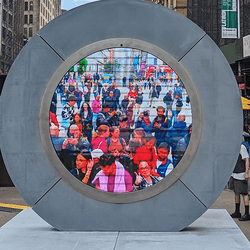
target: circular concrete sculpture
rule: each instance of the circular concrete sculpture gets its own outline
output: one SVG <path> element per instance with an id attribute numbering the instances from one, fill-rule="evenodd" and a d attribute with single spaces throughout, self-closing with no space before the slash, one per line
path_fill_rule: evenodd
<path id="1" fill-rule="evenodd" d="M 235 78 L 225 58 L 218 47 L 214 43 L 200 28 L 181 15 L 162 6 L 138 0 L 103 0 L 76 8 L 60 16 L 41 29 L 28 43 L 14 62 L 3 89 L 1 100 L 1 149 L 7 169 L 16 187 L 25 200 L 40 216 L 54 227 L 60 230 L 165 231 L 178 231 L 186 227 L 200 216 L 211 206 L 223 189 L 235 165 L 240 147 L 242 136 L 242 115 L 239 94 Z M 49 113 L 51 100 L 56 87 L 69 68 L 83 58 L 99 50 L 120 47 L 139 49 L 150 53 L 167 63 L 180 77 L 185 85 L 191 100 L 193 131 L 187 151 L 178 165 L 170 174 L 159 183 L 149 188 L 136 192 L 119 194 L 99 191 L 77 181 L 65 168 L 58 158 L 51 142 L 49 130 Z"/>

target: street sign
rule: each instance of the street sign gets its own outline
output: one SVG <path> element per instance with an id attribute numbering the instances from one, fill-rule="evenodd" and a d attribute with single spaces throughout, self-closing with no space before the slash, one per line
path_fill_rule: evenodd
<path id="1" fill-rule="evenodd" d="M 250 56 L 250 35 L 243 37 L 243 56 L 245 57 Z"/>
<path id="2" fill-rule="evenodd" d="M 240 90 L 244 90 L 245 88 L 245 84 L 243 83 L 244 84 L 239 84 L 239 88 Z"/>
<path id="3" fill-rule="evenodd" d="M 237 38 L 237 13 L 236 0 L 221 0 L 222 10 L 222 38 Z"/>

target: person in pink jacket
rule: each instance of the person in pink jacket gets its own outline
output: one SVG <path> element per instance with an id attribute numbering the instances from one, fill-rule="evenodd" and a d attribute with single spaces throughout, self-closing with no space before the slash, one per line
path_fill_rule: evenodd
<path id="1" fill-rule="evenodd" d="M 93 134 L 93 138 L 91 142 L 92 150 L 99 149 L 100 149 L 104 152 L 102 153 L 107 153 L 108 151 L 107 147 L 107 143 L 106 138 L 109 137 L 110 131 L 109 132 L 109 127 L 106 125 L 100 125 L 98 128 L 97 138 L 96 136 L 95 139 Z"/>
<path id="2" fill-rule="evenodd" d="M 102 191 L 118 193 L 132 192 L 133 190 L 133 181 L 131 176 L 128 171 L 125 170 L 123 166 L 120 162 L 115 160 L 115 156 L 111 155 L 104 155 L 100 157 L 100 161 L 99 162 L 101 169 L 96 175 L 92 182 L 95 186 L 95 188 L 100 190 Z"/>

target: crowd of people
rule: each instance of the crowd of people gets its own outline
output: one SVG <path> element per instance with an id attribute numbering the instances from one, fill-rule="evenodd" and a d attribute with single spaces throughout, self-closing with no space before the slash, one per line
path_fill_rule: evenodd
<path id="1" fill-rule="evenodd" d="M 154 185 L 167 175 L 175 168 L 187 149 L 192 131 L 192 124 L 186 125 L 186 115 L 181 112 L 184 105 L 191 105 L 185 89 L 181 81 L 175 82 L 164 81 L 163 77 L 159 80 L 152 77 L 145 79 L 123 78 L 121 84 L 112 77 L 106 82 L 98 73 L 76 75 L 67 73 L 57 87 L 52 100 L 50 111 L 50 132 L 52 141 L 59 158 L 68 170 L 78 179 L 84 183 L 102 191 L 115 192 L 115 193 L 136 191 Z M 184 99 L 183 93 L 185 93 L 186 99 Z"/>

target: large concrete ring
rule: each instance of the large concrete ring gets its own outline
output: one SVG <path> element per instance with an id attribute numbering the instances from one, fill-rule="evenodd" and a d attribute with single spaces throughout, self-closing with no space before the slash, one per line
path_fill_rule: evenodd
<path id="1" fill-rule="evenodd" d="M 76 8 L 58 17 L 43 28 L 27 44 L 15 61 L 7 78 L 1 97 L 1 149 L 6 166 L 17 189 L 29 205 L 45 220 L 59 230 L 163 231 L 178 231 L 186 227 L 206 211 L 222 191 L 235 165 L 242 140 L 242 114 L 238 88 L 233 74 L 228 63 L 219 49 L 203 31 L 189 20 L 175 12 L 161 6 L 138 0 L 104 0 Z M 53 93 L 60 80 L 68 69 L 79 60 L 98 50 L 121 46 L 145 50 L 166 62 L 180 76 L 190 96 L 193 116 L 193 132 L 189 146 L 179 165 L 161 182 L 145 190 L 124 194 L 117 194 L 99 191 L 82 184 L 66 170 L 55 153 L 49 134 L 49 108 Z"/>

